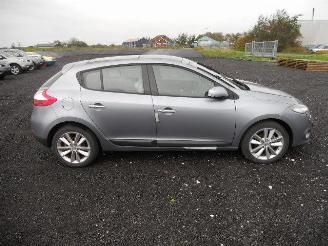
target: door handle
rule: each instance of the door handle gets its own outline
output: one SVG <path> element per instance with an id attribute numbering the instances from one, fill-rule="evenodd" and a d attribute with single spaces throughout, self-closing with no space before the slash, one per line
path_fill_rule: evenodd
<path id="1" fill-rule="evenodd" d="M 171 108 L 165 108 L 163 109 L 158 109 L 157 111 L 161 113 L 168 114 L 172 114 L 177 112 L 173 109 Z"/>
<path id="2" fill-rule="evenodd" d="M 105 106 L 99 103 L 94 103 L 96 104 L 92 104 L 88 105 L 90 109 L 91 108 L 97 109 L 100 108 L 104 108 Z"/>

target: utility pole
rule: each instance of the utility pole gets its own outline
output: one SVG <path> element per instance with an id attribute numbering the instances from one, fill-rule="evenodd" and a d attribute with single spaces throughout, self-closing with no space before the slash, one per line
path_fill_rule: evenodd
<path id="1" fill-rule="evenodd" d="M 312 12 L 312 22 L 314 19 L 315 7 L 314 9 L 313 7 Z"/>

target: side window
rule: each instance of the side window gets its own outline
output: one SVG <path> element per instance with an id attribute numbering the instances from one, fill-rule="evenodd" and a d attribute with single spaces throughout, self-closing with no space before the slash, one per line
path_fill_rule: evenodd
<path id="1" fill-rule="evenodd" d="M 100 70 L 93 70 L 91 71 L 83 72 L 82 77 L 84 86 L 89 89 L 97 90 L 101 90 L 101 81 Z"/>
<path id="2" fill-rule="evenodd" d="M 125 66 L 111 67 L 102 69 L 103 81 L 103 86 L 105 91 L 112 91 L 126 93 L 134 93 L 143 94 L 144 90 L 142 74 L 142 67 L 139 65 L 128 65 L 130 66 Z"/>
<path id="3" fill-rule="evenodd" d="M 214 82 L 211 81 L 195 73 L 182 68 L 175 67 L 171 66 L 159 65 L 153 65 L 153 68 L 158 90 L 159 95 L 173 96 L 192 97 L 205 97 L 206 93 L 210 88 L 214 87 Z"/>

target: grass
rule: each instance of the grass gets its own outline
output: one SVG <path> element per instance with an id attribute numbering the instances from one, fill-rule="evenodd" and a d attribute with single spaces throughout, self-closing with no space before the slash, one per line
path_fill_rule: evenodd
<path id="1" fill-rule="evenodd" d="M 276 61 L 276 59 L 258 57 L 248 56 L 245 55 L 244 51 L 240 51 L 232 49 L 228 49 L 206 48 L 195 48 L 195 50 L 201 54 L 206 57 L 215 57 L 230 58 L 243 60 L 262 61 Z M 328 54 L 324 54 L 304 53 L 278 53 L 278 58 L 287 58 L 300 59 L 309 60 L 328 61 Z"/>

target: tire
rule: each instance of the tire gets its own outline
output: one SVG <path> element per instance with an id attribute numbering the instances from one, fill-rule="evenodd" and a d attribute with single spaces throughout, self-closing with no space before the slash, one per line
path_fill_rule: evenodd
<path id="1" fill-rule="evenodd" d="M 10 65 L 11 69 L 11 71 L 10 69 L 11 74 L 16 75 L 20 74 L 22 72 L 22 68 L 17 64 L 12 64 Z"/>
<path id="2" fill-rule="evenodd" d="M 82 167 L 90 165 L 97 157 L 99 153 L 99 146 L 96 138 L 93 133 L 83 128 L 71 125 L 66 125 L 58 130 L 54 135 L 52 141 L 52 149 L 55 154 L 62 164 L 69 167 Z M 82 142 L 82 136 L 86 139 L 79 145 L 78 145 L 81 140 Z M 80 138 L 75 139 L 78 135 Z M 88 153 L 87 157 L 85 153 Z M 63 139 L 65 137 L 66 141 Z M 84 154 L 80 153 L 84 152 Z"/>
<path id="3" fill-rule="evenodd" d="M 286 129 L 280 124 L 274 121 L 265 121 L 254 125 L 249 128 L 245 134 L 241 142 L 241 150 L 245 158 L 255 163 L 269 164 L 275 162 L 283 157 L 287 151 L 289 147 L 290 137 Z"/>
<path id="4" fill-rule="evenodd" d="M 32 66 L 28 68 L 28 71 L 32 71 L 36 69 L 36 65 L 33 61 L 32 63 Z"/>
<path id="5" fill-rule="evenodd" d="M 4 74 L 0 74 L 0 79 L 4 79 L 6 75 L 6 73 L 2 73 Z"/>

